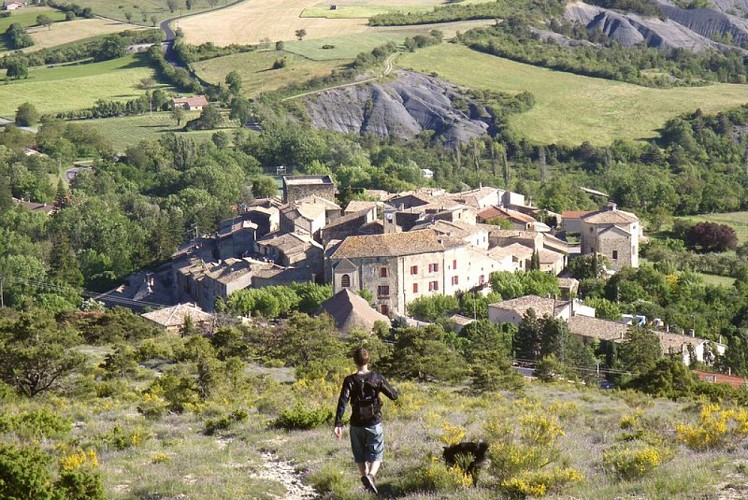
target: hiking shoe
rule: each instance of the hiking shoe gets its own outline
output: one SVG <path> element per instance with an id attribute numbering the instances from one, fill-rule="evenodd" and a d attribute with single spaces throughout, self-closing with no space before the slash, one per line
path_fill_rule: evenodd
<path id="1" fill-rule="evenodd" d="M 374 477 L 370 475 L 366 475 L 361 477 L 362 484 L 364 485 L 367 490 L 375 494 L 379 494 L 377 489 L 374 481 Z"/>

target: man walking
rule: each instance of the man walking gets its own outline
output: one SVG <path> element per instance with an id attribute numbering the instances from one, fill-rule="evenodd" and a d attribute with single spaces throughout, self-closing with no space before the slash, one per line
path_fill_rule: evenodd
<path id="1" fill-rule="evenodd" d="M 366 489 L 374 493 L 378 493 L 375 483 L 375 478 L 383 458 L 384 438 L 381 420 L 381 410 L 382 402 L 378 394 L 382 393 L 394 402 L 398 396 L 397 391 L 389 385 L 383 375 L 368 370 L 369 352 L 362 346 L 355 351 L 353 358 L 357 366 L 357 372 L 345 378 L 341 390 L 337 407 L 334 433 L 339 440 L 342 435 L 342 419 L 350 399 L 352 410 L 350 424 L 350 436 L 352 451 L 361 475 L 361 480 Z"/>

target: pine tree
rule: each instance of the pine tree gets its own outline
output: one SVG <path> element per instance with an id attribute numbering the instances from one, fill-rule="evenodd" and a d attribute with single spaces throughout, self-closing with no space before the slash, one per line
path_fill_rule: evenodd
<path id="1" fill-rule="evenodd" d="M 65 233 L 57 233 L 52 240 L 52 248 L 50 256 L 50 269 L 49 276 L 54 279 L 74 287 L 81 287 L 83 283 L 83 276 L 79 268 L 78 261 L 69 239 Z"/>

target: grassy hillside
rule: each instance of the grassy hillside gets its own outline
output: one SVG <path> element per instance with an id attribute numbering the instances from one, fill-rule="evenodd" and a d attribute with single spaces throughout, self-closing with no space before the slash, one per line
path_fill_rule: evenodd
<path id="1" fill-rule="evenodd" d="M 150 19 L 153 15 L 159 20 L 212 9 L 207 0 L 192 0 L 192 10 L 186 9 L 184 0 L 178 1 L 179 9 L 173 13 L 169 11 L 166 0 L 155 0 L 123 2 L 108 0 L 77 0 L 73 2 L 84 8 L 90 7 L 96 15 L 116 19 L 122 21 L 126 20 L 125 13 L 128 12 L 132 14 L 132 22 L 149 26 L 153 25 Z M 221 7 L 234 0 L 220 0 L 216 7 Z"/>
<path id="2" fill-rule="evenodd" d="M 653 137 L 666 120 L 699 107 L 706 113 L 713 113 L 748 102 L 748 85 L 717 84 L 705 87 L 681 88 L 661 90 L 548 70 L 472 51 L 466 47 L 450 44 L 437 46 L 406 54 L 397 60 L 401 66 L 426 73 L 436 72 L 440 77 L 461 85 L 510 92 L 529 91 L 534 94 L 536 103 L 533 110 L 510 118 L 510 125 L 521 135 L 534 142 L 576 144 L 586 141 L 599 145 L 608 144 L 616 139 L 637 139 Z"/>
<path id="3" fill-rule="evenodd" d="M 200 140 L 208 140 L 216 130 L 202 131 L 180 132 L 181 128 L 176 123 L 169 112 L 158 112 L 149 114 L 112 118 L 88 120 L 77 122 L 95 127 L 101 134 L 109 140 L 117 151 L 123 151 L 127 147 L 135 144 L 144 139 L 157 139 L 159 135 L 168 132 L 173 132 Z M 198 117 L 199 112 L 187 113 L 185 121 Z M 224 124 L 230 129 L 234 128 L 231 123 Z M 183 127 L 185 122 L 181 122 Z"/>
<path id="4" fill-rule="evenodd" d="M 748 212 L 744 211 L 740 212 L 736 212 L 716 214 L 710 214 L 682 217 L 685 219 L 697 222 L 705 221 L 725 224 L 733 228 L 736 232 L 739 244 L 748 242 Z"/>
<path id="5" fill-rule="evenodd" d="M 18 23 L 25 27 L 35 26 L 37 24 L 36 19 L 39 14 L 44 14 L 54 21 L 63 21 L 65 18 L 65 14 L 59 11 L 46 8 L 30 8 L 26 9 L 19 9 L 11 12 L 11 16 L 7 18 L 0 18 L 0 33 L 4 33 L 11 24 Z"/>
<path id="6" fill-rule="evenodd" d="M 231 71 L 237 71 L 242 75 L 244 92 L 251 95 L 272 91 L 292 83 L 301 83 L 315 77 L 327 75 L 334 69 L 341 65 L 341 61 L 314 61 L 290 52 L 273 50 L 236 54 L 214 59 L 194 63 L 193 68 L 204 79 L 212 83 L 223 82 L 227 73 Z M 278 69 L 272 69 L 274 62 L 282 58 L 286 58 L 286 66 Z"/>
<path id="7" fill-rule="evenodd" d="M 91 106 L 99 99 L 109 99 L 124 100 L 133 98 L 144 93 L 138 86 L 141 79 L 154 76 L 154 71 L 137 56 L 130 55 L 120 58 L 95 64 L 73 65 L 50 68 L 33 68 L 29 70 L 29 78 L 25 80 L 15 80 L 0 86 L 0 115 L 12 116 L 19 105 L 25 102 L 32 102 L 41 113 L 48 113 L 80 109 Z"/>
<path id="8" fill-rule="evenodd" d="M 98 19 L 77 19 L 73 21 L 61 23 L 55 23 L 48 28 L 40 27 L 27 30 L 36 44 L 24 50 L 31 51 L 58 46 L 73 42 L 80 41 L 84 39 L 102 36 L 127 30 L 133 30 L 142 29 L 141 27 L 115 21 Z"/>

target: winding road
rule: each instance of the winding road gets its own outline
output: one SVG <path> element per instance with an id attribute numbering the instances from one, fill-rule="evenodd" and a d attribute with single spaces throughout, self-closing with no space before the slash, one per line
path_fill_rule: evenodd
<path id="1" fill-rule="evenodd" d="M 321 89 L 306 92 L 284 98 L 280 101 L 286 101 L 310 95 L 318 94 L 330 90 L 365 84 L 387 76 L 394 70 L 394 60 L 398 53 L 393 53 L 386 60 L 384 69 L 380 75 L 357 81 L 328 87 Z"/>

